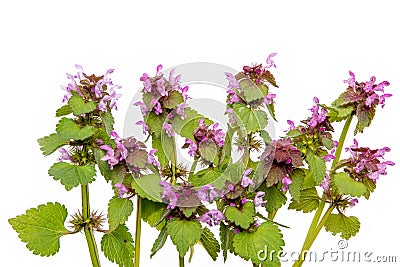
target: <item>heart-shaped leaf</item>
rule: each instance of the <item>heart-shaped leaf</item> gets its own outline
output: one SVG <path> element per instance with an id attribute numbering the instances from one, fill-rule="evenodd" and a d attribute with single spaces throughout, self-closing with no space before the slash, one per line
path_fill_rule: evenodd
<path id="1" fill-rule="evenodd" d="M 75 116 L 79 116 L 79 115 L 91 112 L 96 109 L 97 104 L 93 101 L 84 102 L 86 101 L 81 97 L 77 95 L 73 95 L 68 102 L 70 108 Z"/>
<path id="2" fill-rule="evenodd" d="M 226 218 L 231 221 L 235 223 L 237 225 L 245 229 L 249 227 L 251 223 L 255 222 L 254 221 L 255 211 L 255 207 L 253 202 L 246 202 L 240 210 L 235 207 L 230 206 L 226 208 L 225 213 Z"/>

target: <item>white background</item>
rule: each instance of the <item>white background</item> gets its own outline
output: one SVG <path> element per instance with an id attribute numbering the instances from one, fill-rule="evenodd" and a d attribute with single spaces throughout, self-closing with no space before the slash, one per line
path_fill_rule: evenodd
<path id="1" fill-rule="evenodd" d="M 286 119 L 297 121 L 308 116 L 313 96 L 319 96 L 322 103 L 330 103 L 346 86 L 341 82 L 348 77 L 348 70 L 352 69 L 359 81 L 367 80 L 372 75 L 376 75 L 378 81 L 387 80 L 392 84 L 386 91 L 393 94 L 383 111 L 379 109 L 371 127 L 358 137 L 361 145 L 369 145 L 374 148 L 390 145 L 392 152 L 386 156 L 398 165 L 389 169 L 389 175 L 379 180 L 377 189 L 369 201 L 363 201 L 346 213 L 359 217 L 362 225 L 359 235 L 349 241 L 348 251 L 370 251 L 377 255 L 395 255 L 400 262 L 398 219 L 399 158 L 398 117 L 400 113 L 398 67 L 400 60 L 398 30 L 400 19 L 395 1 L 341 1 L 282 1 L 278 4 L 271 1 L 201 1 L 191 4 L 181 1 L 146 1 L 141 2 L 125 1 L 3 1 L 0 8 L 1 58 L 1 129 L 2 151 L 1 155 L 0 266 L 91 266 L 84 237 L 80 234 L 61 238 L 61 250 L 55 257 L 43 258 L 34 255 L 26 249 L 6 220 L 22 213 L 29 208 L 48 201 L 64 203 L 72 214 L 80 208 L 80 193 L 77 188 L 67 193 L 60 184 L 48 177 L 47 170 L 57 156 L 42 157 L 36 139 L 53 132 L 57 121 L 53 114 L 64 95 L 58 86 L 68 83 L 64 73 L 75 71 L 74 64 L 80 63 L 88 73 L 103 74 L 108 68 L 116 68 L 112 81 L 123 86 L 123 94 L 116 117 L 116 129 L 122 132 L 125 115 L 132 98 L 140 86 L 139 78 L 143 72 L 154 73 L 156 64 L 162 63 L 166 68 L 190 62 L 213 62 L 239 69 L 244 65 L 264 61 L 269 53 L 277 51 L 275 75 L 278 83 L 276 106 L 279 122 L 276 126 L 278 134 L 287 128 Z M 312 215 L 281 210 L 275 220 L 292 227 L 284 232 L 288 252 L 295 251 L 300 248 Z M 170 241 L 151 261 L 148 255 L 157 233 L 145 226 L 142 240 L 142 266 L 177 266 L 177 252 Z M 105 210 L 111 193 L 108 186 L 100 177 L 91 188 L 93 209 Z M 336 250 L 339 239 L 323 231 L 312 247 L 322 251 Z M 193 261 L 187 266 L 222 266 L 221 258 L 215 263 L 197 246 Z M 226 266 L 251 266 L 231 255 Z M 329 266 L 334 263 L 325 262 L 307 266 Z M 114 266 L 103 257 L 103 266 Z M 128 226 L 134 227 L 133 216 Z M 381 266 L 375 262 L 365 266 Z M 397 264 L 382 264 L 383 267 Z"/>

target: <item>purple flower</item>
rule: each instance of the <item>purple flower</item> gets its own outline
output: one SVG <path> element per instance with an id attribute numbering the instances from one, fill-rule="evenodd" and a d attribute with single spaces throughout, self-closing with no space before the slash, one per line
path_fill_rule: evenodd
<path id="1" fill-rule="evenodd" d="M 236 120 L 233 114 L 233 110 L 234 109 L 230 108 L 226 110 L 225 113 L 228 114 L 228 115 L 230 119 L 230 123 L 233 124 L 237 121 Z"/>
<path id="2" fill-rule="evenodd" d="M 278 54 L 276 53 L 272 53 L 267 57 L 266 62 L 267 66 L 266 64 L 265 68 L 269 68 L 273 66 L 274 67 L 276 68 L 276 66 L 273 60 L 272 61 L 272 57 L 276 56 Z"/>
<path id="3" fill-rule="evenodd" d="M 245 198 L 242 198 L 241 201 L 242 206 L 243 205 L 249 201 Z"/>
<path id="4" fill-rule="evenodd" d="M 155 99 L 152 99 L 151 102 L 152 106 L 153 104 L 153 109 L 157 115 L 161 114 L 162 112 L 161 104 Z"/>
<path id="5" fill-rule="evenodd" d="M 155 159 L 154 154 L 156 151 L 157 153 L 157 149 L 152 149 L 154 150 L 150 150 L 150 152 L 148 154 L 147 164 L 152 164 L 157 167 L 158 167 L 159 171 L 161 168 L 160 163 Z"/>
<path id="6" fill-rule="evenodd" d="M 285 191 L 289 190 L 289 185 L 293 183 L 292 182 L 291 178 L 288 177 L 284 177 L 282 180 L 282 186 L 283 184 L 282 191 L 286 192 Z"/>
<path id="7" fill-rule="evenodd" d="M 139 106 L 141 110 L 142 115 L 146 115 L 147 111 L 149 111 L 149 110 L 145 104 L 143 102 L 139 101 L 134 103 L 135 106 Z"/>
<path id="8" fill-rule="evenodd" d="M 193 157 L 197 152 L 198 148 L 197 143 L 189 139 L 186 139 L 185 144 L 188 144 L 188 148 L 189 148 L 188 154 Z"/>
<path id="9" fill-rule="evenodd" d="M 162 64 L 159 64 L 156 69 L 156 74 L 157 76 L 161 76 L 162 75 L 161 71 L 163 67 Z"/>
<path id="10" fill-rule="evenodd" d="M 146 133 L 148 133 L 150 129 L 148 125 L 143 121 L 142 120 L 137 122 L 136 121 L 136 125 L 142 125 L 143 129 L 143 134 L 146 135 L 148 134 Z"/>
<path id="11" fill-rule="evenodd" d="M 353 207 L 360 201 L 356 198 L 352 198 L 349 202 L 349 204 L 352 208 Z"/>
<path id="12" fill-rule="evenodd" d="M 184 101 L 188 100 L 190 98 L 187 93 L 189 88 L 188 86 L 184 86 L 183 88 L 180 88 L 181 93 L 184 99 Z M 180 78 L 180 75 L 179 76 Z"/>
<path id="13" fill-rule="evenodd" d="M 254 181 L 250 178 L 248 176 L 252 171 L 251 167 L 250 169 L 245 170 L 245 171 L 242 177 L 241 181 L 241 185 L 245 188 L 249 186 L 250 185 L 254 185 Z"/>
<path id="14" fill-rule="evenodd" d="M 73 158 L 66 149 L 62 148 L 59 148 L 58 151 L 59 152 L 61 153 L 60 158 L 59 156 L 58 161 L 62 162 L 65 161 L 69 161 L 74 162 L 74 159 Z"/>
<path id="15" fill-rule="evenodd" d="M 239 82 L 236 79 L 232 73 L 227 72 L 223 73 L 226 75 L 226 79 L 227 79 L 229 83 L 227 87 L 229 89 L 240 88 Z"/>
<path id="16" fill-rule="evenodd" d="M 236 228 L 234 230 L 234 234 L 236 234 L 240 233 L 240 229 Z"/>
<path id="17" fill-rule="evenodd" d="M 201 200 L 204 202 L 211 202 L 215 199 L 219 197 L 220 195 L 214 187 L 213 185 L 209 184 L 204 186 L 198 191 L 198 193 L 197 194 L 200 200 Z"/>
<path id="18" fill-rule="evenodd" d="M 167 209 L 174 209 L 176 206 L 179 194 L 178 196 L 177 192 L 176 194 L 172 186 L 168 182 L 163 181 L 159 182 L 163 189 L 162 196 L 161 196 L 163 201 L 167 203 L 168 203 Z"/>
<path id="19" fill-rule="evenodd" d="M 219 225 L 222 220 L 225 220 L 225 216 L 224 215 L 221 211 L 213 209 L 205 213 L 201 216 L 198 219 L 198 221 L 206 223 L 210 226 L 214 226 Z"/>
<path id="20" fill-rule="evenodd" d="M 296 129 L 295 128 L 295 126 L 293 121 L 289 120 L 287 120 L 288 125 L 289 123 L 289 127 L 288 131 Z"/>
<path id="21" fill-rule="evenodd" d="M 103 156 L 101 160 L 108 161 L 109 166 L 110 164 L 110 169 L 112 170 L 115 164 L 116 166 L 119 162 L 119 158 L 116 157 L 112 148 L 107 145 L 101 145 L 100 148 L 107 151 L 106 155 L 104 157 Z"/>
<path id="22" fill-rule="evenodd" d="M 235 91 L 231 89 L 229 89 L 226 91 L 229 95 L 229 104 L 241 102 L 241 98 L 237 95 Z"/>
<path id="23" fill-rule="evenodd" d="M 264 207 L 266 203 L 267 202 L 263 200 L 264 195 L 265 197 L 265 192 L 258 191 L 260 192 L 257 192 L 254 199 L 254 203 L 255 207 L 259 207 L 260 206 Z"/>
<path id="24" fill-rule="evenodd" d="M 117 188 L 118 188 L 118 196 L 119 198 L 123 198 L 123 195 L 128 192 L 129 192 L 129 190 L 124 184 L 120 183 L 117 183 L 113 186 Z"/>
<path id="25" fill-rule="evenodd" d="M 348 80 L 344 80 L 343 82 L 349 84 L 349 86 L 355 89 L 355 76 L 353 72 L 351 71 L 349 71 L 350 78 Z"/>
<path id="26" fill-rule="evenodd" d="M 167 123 L 164 123 L 162 129 L 166 131 L 166 132 L 169 137 L 173 137 L 175 134 L 172 128 L 172 125 Z"/>
<path id="27" fill-rule="evenodd" d="M 316 97 L 313 98 L 315 105 L 310 109 L 312 112 L 312 116 L 307 123 L 310 127 L 312 129 L 316 128 L 316 127 L 324 122 L 326 118 L 327 110 L 323 108 L 322 107 L 320 111 L 320 107 L 318 106 L 319 102 L 319 99 Z"/>
<path id="28" fill-rule="evenodd" d="M 273 104 L 274 102 L 273 100 L 276 96 L 276 94 L 267 94 L 269 95 L 265 96 L 264 101 L 265 104 L 270 105 L 268 104 Z"/>
<path id="29" fill-rule="evenodd" d="M 184 103 L 180 104 L 176 109 L 175 108 L 176 114 L 180 115 L 182 120 L 184 120 L 186 118 L 186 114 L 184 112 L 187 105 L 186 103 Z"/>
<path id="30" fill-rule="evenodd" d="M 325 176 L 324 180 L 321 182 L 320 187 L 324 189 L 325 193 L 329 199 L 330 197 L 330 177 L 328 173 L 326 173 Z"/>

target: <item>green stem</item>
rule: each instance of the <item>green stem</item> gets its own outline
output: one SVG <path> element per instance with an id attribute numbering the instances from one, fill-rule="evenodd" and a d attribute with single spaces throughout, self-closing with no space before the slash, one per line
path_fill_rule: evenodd
<path id="1" fill-rule="evenodd" d="M 278 210 L 273 210 L 272 212 L 268 212 L 268 219 L 272 221 L 275 217 L 277 213 Z"/>
<path id="2" fill-rule="evenodd" d="M 334 168 L 337 164 L 339 162 L 341 153 L 343 148 L 344 142 L 346 138 L 353 116 L 354 115 L 350 115 L 347 119 L 344 126 L 342 131 L 340 137 L 337 148 L 336 147 L 335 158 L 332 163 L 332 168 Z"/>
<path id="3" fill-rule="evenodd" d="M 135 239 L 135 254 L 134 265 L 135 267 L 139 267 L 140 261 L 140 252 L 141 232 L 141 228 L 142 208 L 142 199 L 138 194 L 137 196 L 137 200 L 136 211 L 137 209 L 136 216 L 136 220 Z"/>
<path id="4" fill-rule="evenodd" d="M 318 225 L 311 233 L 308 240 L 306 240 L 298 259 L 293 265 L 293 267 L 301 267 L 303 263 L 306 258 L 307 252 L 308 252 L 319 233 L 335 207 L 335 205 L 331 205 L 325 213 Z"/>
<path id="5" fill-rule="evenodd" d="M 321 217 L 323 210 L 324 210 L 325 202 L 321 201 L 323 202 L 320 202 L 319 206 L 315 214 L 310 226 L 304 242 L 303 245 L 302 250 L 304 249 L 306 244 L 310 238 L 311 235 L 315 230 Z"/>
<path id="6" fill-rule="evenodd" d="M 179 267 L 184 267 L 185 265 L 184 261 L 184 257 L 183 257 L 179 255 Z"/>
<path id="7" fill-rule="evenodd" d="M 89 191 L 88 185 L 81 185 L 82 201 L 82 215 L 85 222 L 87 222 L 84 227 L 84 231 L 86 239 L 88 246 L 89 252 L 93 267 L 100 267 L 99 255 L 98 252 L 97 245 L 95 240 L 93 231 L 92 227 L 89 223 L 91 218 L 90 213 Z"/>
<path id="8" fill-rule="evenodd" d="M 194 161 L 191 166 L 189 175 L 193 175 L 197 166 L 198 162 L 198 159 L 194 159 Z"/>
<path id="9" fill-rule="evenodd" d="M 172 150 L 171 161 L 171 167 L 172 173 L 171 184 L 176 184 L 177 181 L 176 172 L 177 159 L 176 144 L 175 137 L 172 137 L 173 151 Z"/>

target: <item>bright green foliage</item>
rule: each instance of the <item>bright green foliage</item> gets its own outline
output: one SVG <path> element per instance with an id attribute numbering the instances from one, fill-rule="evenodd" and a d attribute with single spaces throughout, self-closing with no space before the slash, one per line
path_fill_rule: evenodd
<path id="1" fill-rule="evenodd" d="M 151 251 L 150 258 L 152 258 L 164 245 L 167 239 L 168 235 L 166 226 L 164 224 L 164 226 L 159 233 L 158 237 L 157 238 L 153 244 Z"/>
<path id="2" fill-rule="evenodd" d="M 133 204 L 131 200 L 127 198 L 118 198 L 117 196 L 113 196 L 115 197 L 111 198 L 108 204 L 108 214 L 107 214 L 109 225 L 110 231 L 112 231 L 116 229 L 120 224 L 124 224 L 127 221 L 133 210 Z"/>
<path id="3" fill-rule="evenodd" d="M 71 113 L 72 111 L 69 105 L 65 105 L 63 106 L 58 109 L 57 108 L 56 115 L 58 117 L 65 116 Z"/>
<path id="4" fill-rule="evenodd" d="M 263 99 L 265 95 L 264 94 L 252 80 L 248 78 L 243 78 L 239 83 L 244 95 L 244 100 L 247 102 L 251 102 L 256 100 Z"/>
<path id="5" fill-rule="evenodd" d="M 225 211 L 225 215 L 228 220 L 245 229 L 249 227 L 251 223 L 255 222 L 254 221 L 255 211 L 254 203 L 252 202 L 246 202 L 240 210 L 235 207 L 229 206 L 227 207 Z"/>
<path id="6" fill-rule="evenodd" d="M 166 114 L 163 113 L 158 115 L 153 112 L 149 112 L 149 114 L 144 117 L 144 120 L 149 127 L 151 131 L 153 136 L 158 137 L 159 137 L 163 130 L 162 131 L 163 124 L 168 122 Z"/>
<path id="7" fill-rule="evenodd" d="M 353 216 L 348 217 L 343 214 L 330 214 L 327 220 L 324 225 L 326 230 L 327 231 L 332 232 L 333 235 L 336 235 L 337 233 L 341 233 L 341 238 L 348 239 L 357 234 L 360 228 L 360 223 L 357 217 Z"/>
<path id="8" fill-rule="evenodd" d="M 333 181 L 337 189 L 337 193 L 339 194 L 343 194 L 348 195 L 355 197 L 360 197 L 365 194 L 367 190 L 366 186 L 362 183 L 354 180 L 345 173 L 341 172 L 334 175 L 333 176 Z"/>
<path id="9" fill-rule="evenodd" d="M 312 151 L 308 150 L 306 154 L 306 162 L 308 163 L 310 172 L 311 172 L 314 178 L 316 185 L 319 185 L 323 180 L 325 176 L 326 171 L 326 167 L 325 160 L 322 158 L 314 154 Z"/>
<path id="10" fill-rule="evenodd" d="M 188 107 L 187 106 L 184 110 L 185 115 L 186 115 L 185 119 L 183 119 L 179 116 L 175 116 L 172 122 L 173 130 L 181 136 L 194 141 L 193 133 L 198 127 L 198 122 L 201 118 L 205 118 L 204 122 L 204 124 L 209 125 L 210 125 L 214 122 L 200 114 L 196 111 Z"/>
<path id="11" fill-rule="evenodd" d="M 178 219 L 179 218 L 175 218 L 168 221 L 167 226 L 167 232 L 170 237 L 172 241 L 176 246 L 180 256 L 184 257 L 188 250 L 190 246 L 193 246 L 196 242 L 200 240 L 202 233 L 202 228 L 200 222 L 195 220 L 191 221 Z"/>
<path id="12" fill-rule="evenodd" d="M 220 226 L 220 233 L 221 249 L 223 253 L 224 262 L 226 261 L 228 253 L 228 251 L 233 252 L 233 239 L 234 235 L 235 235 L 233 230 L 229 229 L 229 227 L 223 223 L 221 223 Z"/>
<path id="13" fill-rule="evenodd" d="M 171 155 L 174 148 L 173 146 L 174 144 L 173 139 L 170 137 L 164 132 L 162 132 L 162 134 L 157 137 L 154 133 L 152 136 L 152 145 L 153 149 L 157 149 L 156 155 L 159 162 L 162 168 L 164 168 L 169 164 L 169 160 Z"/>
<path id="14" fill-rule="evenodd" d="M 143 198 L 145 198 L 152 201 L 158 202 L 162 202 L 161 198 L 162 192 L 162 188 L 160 184 L 161 180 L 160 176 L 156 174 L 149 174 L 137 178 L 133 178 L 131 183 L 132 189 L 134 189 L 137 194 Z"/>
<path id="15" fill-rule="evenodd" d="M 214 234 L 207 228 L 203 228 L 200 240 L 201 243 L 207 252 L 214 261 L 216 260 L 220 251 L 220 246 L 217 240 L 214 236 Z"/>
<path id="16" fill-rule="evenodd" d="M 111 179 L 113 170 L 110 169 L 110 166 L 107 161 L 100 159 L 106 155 L 106 153 L 104 150 L 96 148 L 93 151 L 95 158 L 97 164 L 101 174 L 103 175 L 106 180 L 110 180 Z"/>
<path id="17" fill-rule="evenodd" d="M 312 211 L 318 208 L 319 204 L 319 199 L 317 191 L 315 188 L 311 188 L 307 189 L 304 189 L 300 191 L 300 200 L 299 202 L 292 200 L 292 201 L 289 205 L 288 209 L 294 209 L 298 211 L 303 211 L 301 212 L 307 213 Z"/>
<path id="18" fill-rule="evenodd" d="M 366 187 L 366 193 L 364 195 L 365 198 L 368 199 L 369 199 L 371 193 L 374 192 L 375 188 L 376 188 L 376 184 L 370 179 L 365 179 L 363 182 L 363 183 Z"/>
<path id="19" fill-rule="evenodd" d="M 65 187 L 68 191 L 75 187 L 79 185 L 87 185 L 95 180 L 96 171 L 94 165 L 85 165 L 81 166 L 73 165 L 69 163 L 65 162 L 57 162 L 51 166 L 48 172 L 50 176 L 53 176 L 54 180 L 60 180 Z"/>
<path id="20" fill-rule="evenodd" d="M 264 199 L 268 202 L 266 202 L 265 208 L 268 212 L 272 212 L 279 209 L 280 208 L 286 203 L 286 197 L 281 190 L 278 189 L 277 186 L 272 186 L 265 189 L 265 195 Z"/>
<path id="21" fill-rule="evenodd" d="M 59 122 L 56 127 L 56 130 L 59 136 L 65 140 L 68 139 L 79 140 L 83 140 L 90 137 L 95 133 L 93 129 L 89 126 L 87 125 L 83 127 L 82 127 L 77 124 L 76 124 L 74 120 L 69 118 L 62 118 Z"/>
<path id="22" fill-rule="evenodd" d="M 207 139 L 199 143 L 199 151 L 201 158 L 208 162 L 213 162 L 217 156 L 217 147 L 215 143 L 210 139 Z"/>
<path id="23" fill-rule="evenodd" d="M 247 132 L 251 132 L 254 133 L 259 131 L 263 129 L 267 126 L 268 121 L 268 117 L 266 113 L 262 110 L 255 110 L 250 108 L 243 104 L 239 103 L 234 103 L 232 106 L 234 111 L 235 119 L 236 117 L 237 121 L 242 128 L 246 129 Z"/>
<path id="24" fill-rule="evenodd" d="M 104 254 L 110 261 L 119 265 L 119 267 L 133 267 L 134 250 L 133 239 L 126 226 L 122 224 L 117 227 L 114 231 L 104 234 L 101 241 L 101 249 L 104 253 Z"/>
<path id="25" fill-rule="evenodd" d="M 268 131 L 262 130 L 260 132 L 260 136 L 263 140 L 265 144 L 270 144 L 272 141 L 272 139 Z"/>
<path id="26" fill-rule="evenodd" d="M 184 102 L 184 99 L 181 93 L 177 91 L 171 91 L 169 95 L 163 102 L 165 108 L 169 109 L 173 109 L 177 107 Z"/>
<path id="27" fill-rule="evenodd" d="M 75 95 L 71 97 L 68 102 L 70 108 L 75 116 L 80 116 L 78 115 L 85 114 L 91 112 L 95 110 L 97 105 L 96 102 L 92 101 L 85 102 L 85 101 L 81 96 Z"/>
<path id="28" fill-rule="evenodd" d="M 250 260 L 254 263 L 259 264 L 263 262 L 276 262 L 279 267 L 279 260 L 276 253 L 269 253 L 273 250 L 277 252 L 281 251 L 284 244 L 280 230 L 274 223 L 267 221 L 261 224 L 254 232 L 243 232 L 236 234 L 233 238 L 233 244 L 234 250 L 238 255 L 246 260 Z M 264 251 L 261 254 L 260 251 Z M 267 251 L 265 251 L 267 247 Z"/>
<path id="29" fill-rule="evenodd" d="M 300 191 L 302 190 L 305 176 L 305 174 L 304 170 L 300 169 L 295 169 L 292 173 L 291 175 L 292 183 L 289 187 L 289 191 L 294 201 L 299 202 L 300 200 L 301 193 Z"/>
<path id="30" fill-rule="evenodd" d="M 114 119 L 113 115 L 109 112 L 102 112 L 100 116 L 104 125 L 105 129 L 108 135 L 113 130 L 114 120 Z"/>
<path id="31" fill-rule="evenodd" d="M 146 199 L 142 199 L 142 219 L 146 222 L 152 227 L 156 227 L 159 231 L 165 224 L 164 222 L 157 224 L 166 207 L 166 204 L 157 202 L 154 202 Z"/>
<path id="32" fill-rule="evenodd" d="M 222 173 L 221 173 L 214 169 L 208 168 L 203 170 L 202 170 L 193 175 L 189 176 L 189 182 L 190 182 L 192 186 L 197 187 L 203 186 L 207 184 L 213 184 L 216 188 L 221 188 L 224 184 L 225 179 L 223 179 Z"/>
<path id="33" fill-rule="evenodd" d="M 64 235 L 69 233 L 67 229 L 63 226 L 67 216 L 67 209 L 62 205 L 58 203 L 49 203 L 40 205 L 36 208 L 32 208 L 26 211 L 26 213 L 8 220 L 12 227 L 17 232 L 20 239 L 27 244 L 27 248 L 37 255 L 44 256 L 50 256 L 55 254 L 59 251 L 60 243 L 59 238 Z"/>
<path id="34" fill-rule="evenodd" d="M 369 127 L 375 115 L 375 113 L 376 109 L 374 108 L 369 109 L 368 111 L 364 110 L 364 107 L 360 105 L 359 105 L 356 110 L 356 114 L 358 119 L 355 130 L 354 129 L 354 134 L 355 136 L 358 132 L 363 133 L 364 129 L 367 127 Z"/>
<path id="35" fill-rule="evenodd" d="M 40 146 L 40 148 L 44 156 L 45 155 L 46 156 L 51 154 L 59 148 L 63 146 L 68 144 L 69 140 L 64 138 L 61 138 L 58 134 L 54 133 L 52 135 L 46 136 L 37 140 Z"/>

